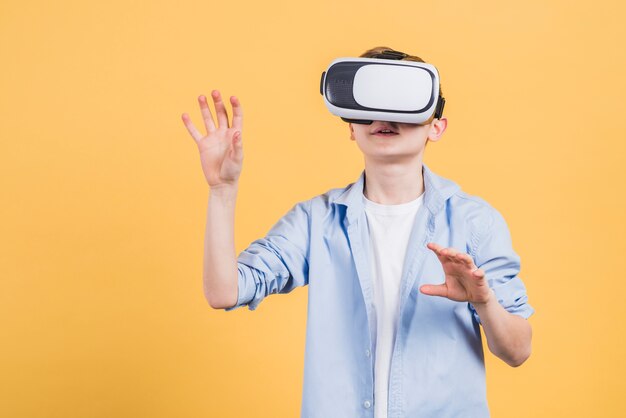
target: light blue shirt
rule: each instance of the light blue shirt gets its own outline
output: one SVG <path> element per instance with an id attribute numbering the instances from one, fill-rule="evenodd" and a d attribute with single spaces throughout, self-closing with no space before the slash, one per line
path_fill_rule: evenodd
<path id="1" fill-rule="evenodd" d="M 418 290 L 422 284 L 444 284 L 444 271 L 438 258 L 426 245 L 429 241 L 467 253 L 483 271 L 499 302 L 508 312 L 527 318 L 535 311 L 528 303 L 525 286 L 519 276 L 520 259 L 513 249 L 507 224 L 499 212 L 484 200 L 463 192 L 457 184 L 434 173 L 423 164 L 424 200 L 416 215 L 404 262 L 400 290 L 400 311 L 390 368 L 388 400 L 388 418 L 405 418 L 488 417 L 484 360 L 478 316 L 471 304 L 423 294 Z M 350 418 L 374 416 L 374 345 L 376 328 L 369 263 L 369 236 L 363 203 L 364 170 L 358 180 L 343 188 L 337 188 L 295 205 L 272 227 L 265 237 L 254 241 L 238 255 L 238 301 L 228 311 L 247 305 L 249 310 L 255 310 L 263 299 L 272 293 L 288 293 L 298 286 L 308 285 L 308 311 L 301 418 Z"/>

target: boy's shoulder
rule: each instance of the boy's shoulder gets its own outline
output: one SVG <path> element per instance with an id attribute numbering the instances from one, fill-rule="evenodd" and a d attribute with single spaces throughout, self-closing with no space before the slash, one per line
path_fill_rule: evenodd
<path id="1" fill-rule="evenodd" d="M 448 206 L 452 212 L 456 212 L 461 214 L 464 221 L 472 224 L 481 229 L 486 228 L 493 223 L 495 217 L 500 216 L 500 215 L 496 208 L 483 198 L 477 195 L 470 194 L 459 188 L 450 198 L 448 201 Z"/>
<path id="2" fill-rule="evenodd" d="M 485 226 L 491 224 L 495 217 L 501 216 L 496 208 L 484 198 L 475 194 L 471 194 L 467 192 L 455 181 L 435 173 L 427 166 L 424 163 L 424 176 L 430 179 L 431 187 L 444 191 L 445 205 L 445 210 L 454 214 L 463 216 L 466 221 L 470 221 L 478 226 Z"/>
<path id="3" fill-rule="evenodd" d="M 465 205 L 469 206 L 474 207 L 478 210 L 490 210 L 495 209 L 488 201 L 481 197 L 477 195 L 471 194 L 459 188 L 450 198 L 452 202 L 458 205 Z"/>

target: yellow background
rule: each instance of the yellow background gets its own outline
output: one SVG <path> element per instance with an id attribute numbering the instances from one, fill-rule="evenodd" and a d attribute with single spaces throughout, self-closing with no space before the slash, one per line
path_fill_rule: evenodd
<path id="1" fill-rule="evenodd" d="M 236 212 L 236 253 L 264 234 L 295 203 L 356 180 L 364 163 L 345 123 L 328 112 L 319 93 L 320 74 L 336 56 L 355 56 L 379 44 L 420 56 L 440 69 L 449 127 L 441 141 L 428 145 L 424 161 L 438 174 L 456 181 L 465 191 L 481 196 L 503 213 L 522 261 L 521 274 L 536 312 L 531 318 L 534 332 L 532 356 L 521 368 L 511 368 L 487 352 L 488 398 L 493 417 L 625 417 L 625 336 L 624 218 L 626 62 L 623 2 L 615 1 L 390 1 L 248 2 L 208 1 L 3 1 L 0 5 L 0 238 L 0 415 L 8 417 L 293 417 L 300 413 L 305 336 L 307 288 L 268 298 L 253 312 L 212 310 L 204 299 L 201 284 L 203 240 L 208 192 L 195 146 L 179 117 L 185 112 L 203 129 L 196 97 L 215 89 L 240 98 L 245 114 L 243 141 L 246 154 Z"/>

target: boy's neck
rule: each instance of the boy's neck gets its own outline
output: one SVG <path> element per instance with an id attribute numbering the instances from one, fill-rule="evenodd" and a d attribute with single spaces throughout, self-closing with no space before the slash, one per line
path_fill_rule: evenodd
<path id="1" fill-rule="evenodd" d="M 415 163 L 410 165 L 402 164 L 387 164 L 383 165 L 377 164 L 365 164 L 365 175 L 364 194 L 367 199 L 380 204 L 391 205 L 406 203 L 414 200 L 421 196 L 424 191 L 424 186 L 422 168 L 422 161 L 420 160 Z"/>

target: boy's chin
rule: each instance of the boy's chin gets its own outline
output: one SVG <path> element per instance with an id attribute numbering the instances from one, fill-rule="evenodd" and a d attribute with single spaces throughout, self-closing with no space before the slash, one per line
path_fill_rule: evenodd
<path id="1" fill-rule="evenodd" d="M 407 161 L 405 162 L 413 161 L 418 158 L 419 158 L 422 153 L 420 152 L 399 152 L 396 150 L 380 150 L 377 152 L 364 153 L 364 157 L 369 160 L 372 161 L 399 162 Z"/>

